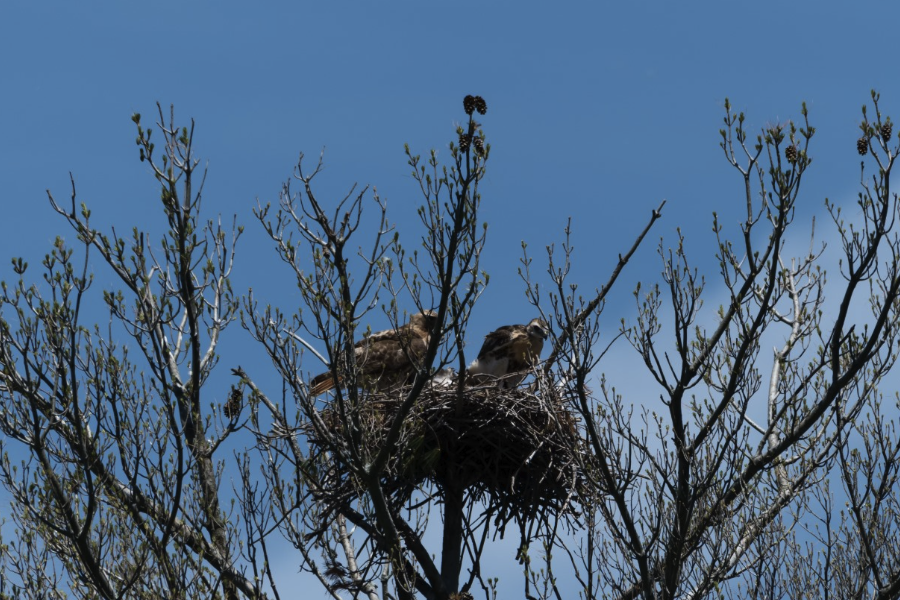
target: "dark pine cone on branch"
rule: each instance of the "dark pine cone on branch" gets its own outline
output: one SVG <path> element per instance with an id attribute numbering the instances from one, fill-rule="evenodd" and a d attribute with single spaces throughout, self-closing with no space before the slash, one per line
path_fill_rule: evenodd
<path id="1" fill-rule="evenodd" d="M 861 136 L 857 141 L 857 149 L 858 153 L 862 156 L 866 155 L 868 151 L 868 141 L 866 136 Z"/>
<path id="2" fill-rule="evenodd" d="M 797 147 L 793 145 L 790 145 L 785 148 L 785 157 L 788 162 L 792 164 L 796 162 L 798 154 Z"/>
<path id="3" fill-rule="evenodd" d="M 464 106 L 464 111 L 469 115 L 473 114 L 476 107 L 476 98 L 471 95 L 466 95 L 463 102 Z"/>
<path id="4" fill-rule="evenodd" d="M 223 412 L 228 419 L 234 419 L 239 415 L 242 409 L 243 401 L 243 395 L 240 389 L 236 387 L 232 387 L 229 398 L 223 408 Z"/>
<path id="5" fill-rule="evenodd" d="M 486 101 L 480 96 L 466 95 L 463 100 L 464 110 L 467 114 L 471 116 L 476 109 L 478 113 L 482 115 L 486 114 L 487 108 Z"/>

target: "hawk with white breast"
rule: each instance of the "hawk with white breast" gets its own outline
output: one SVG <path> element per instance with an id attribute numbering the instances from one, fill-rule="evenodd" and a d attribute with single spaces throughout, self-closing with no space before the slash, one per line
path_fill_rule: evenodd
<path id="1" fill-rule="evenodd" d="M 509 325 L 501 327 L 487 335 L 478 356 L 468 367 L 469 381 L 474 384 L 484 384 L 494 380 L 498 381 L 501 388 L 510 389 L 519 385 L 531 369 L 538 364 L 545 339 L 549 336 L 550 330 L 546 321 L 535 318 L 526 325 Z"/>

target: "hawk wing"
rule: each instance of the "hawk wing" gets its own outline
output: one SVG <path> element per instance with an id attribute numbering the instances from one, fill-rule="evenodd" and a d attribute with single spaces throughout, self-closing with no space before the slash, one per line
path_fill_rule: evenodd
<path id="1" fill-rule="evenodd" d="M 356 344 L 355 354 L 360 373 L 364 376 L 366 385 L 379 389 L 384 389 L 406 382 L 415 369 L 415 362 L 424 356 L 428 343 L 428 335 L 407 324 L 395 330 L 390 330 L 371 335 Z"/>

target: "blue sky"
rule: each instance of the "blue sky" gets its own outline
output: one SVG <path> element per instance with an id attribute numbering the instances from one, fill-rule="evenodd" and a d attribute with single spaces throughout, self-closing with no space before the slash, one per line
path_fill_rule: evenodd
<path id="1" fill-rule="evenodd" d="M 668 200 L 663 216 L 638 254 L 608 306 L 609 322 L 634 321 L 633 282 L 659 280 L 658 239 L 668 248 L 681 226 L 694 262 L 714 279 L 711 214 L 715 209 L 735 235 L 742 201 L 740 180 L 723 159 L 718 143 L 725 96 L 747 113 L 751 129 L 799 117 L 800 103 L 806 99 L 817 133 L 797 219 L 799 232 L 814 214 L 824 230 L 824 197 L 849 207 L 859 187 L 859 158 L 855 149 L 861 106 L 877 88 L 885 111 L 900 120 L 900 86 L 894 30 L 900 11 L 893 3 L 795 2 L 633 2 L 629 3 L 441 2 L 29 2 L 8 0 L 0 4 L 0 225 L 0 279 L 14 279 L 8 257 L 21 256 L 36 266 L 56 234 L 73 237 L 49 207 L 44 189 L 67 200 L 70 170 L 97 223 L 114 224 L 122 231 L 136 224 L 161 233 L 163 222 L 152 177 L 137 159 L 132 112 L 153 116 L 156 102 L 175 105 L 177 121 L 197 120 L 196 151 L 210 165 L 204 204 L 207 216 L 236 216 L 246 227 L 236 266 L 235 285 L 242 292 L 252 285 L 259 297 L 289 309 L 296 298 L 293 287 L 250 212 L 256 201 L 273 202 L 302 150 L 312 161 L 324 147 L 326 170 L 318 180 L 320 196 L 338 199 L 356 182 L 377 187 L 408 246 L 416 243 L 418 195 L 403 154 L 404 142 L 421 154 L 435 146 L 446 156 L 465 93 L 483 95 L 490 109 L 481 122 L 493 148 L 483 192 L 483 218 L 490 224 L 483 263 L 492 279 L 469 328 L 477 346 L 481 335 L 502 324 L 528 321 L 533 315 L 516 274 L 521 240 L 527 241 L 540 267 L 544 245 L 561 242 L 566 219 L 573 216 L 574 278 L 588 293 L 606 280 L 609 270 L 662 199 Z M 226 354 L 248 339 L 236 326 L 224 340 Z M 113 278 L 97 265 L 97 287 L 106 287 Z M 260 358 L 242 356 L 243 364 L 254 365 Z M 617 355 L 616 370 L 628 360 Z"/>
<path id="2" fill-rule="evenodd" d="M 886 109 L 900 100 L 891 44 L 877 29 L 890 15 L 828 3 L 765 4 L 748 11 L 735 4 L 599 3 L 590 8 L 523 3 L 354 4 L 161 2 L 151 8 L 135 3 L 98 3 L 92 10 L 76 4 L 9 2 L 0 7 L 3 134 L 0 138 L 0 176 L 6 233 L 0 241 L 0 256 L 40 257 L 63 224 L 49 212 L 44 189 L 66 198 L 70 170 L 99 223 L 160 225 L 154 186 L 136 152 L 131 112 L 153 115 L 156 101 L 176 105 L 176 118 L 197 120 L 197 152 L 210 166 L 205 206 L 209 214 L 236 215 L 248 228 L 239 257 L 237 280 L 264 264 L 277 270 L 271 251 L 249 213 L 256 200 L 273 201 L 301 151 L 313 159 L 325 147 L 326 173 L 319 179 L 320 193 L 337 198 L 355 182 L 377 186 L 401 232 L 415 233 L 416 190 L 403 157 L 403 143 L 422 153 L 433 147 L 446 151 L 466 92 L 485 96 L 490 112 L 481 120 L 493 149 L 483 193 L 489 235 L 484 264 L 493 278 L 476 318 L 489 330 L 500 305 L 508 317 L 526 322 L 530 314 L 515 276 L 521 239 L 538 255 L 546 244 L 559 241 L 567 217 L 575 217 L 576 278 L 588 289 L 598 284 L 660 199 L 668 199 L 665 215 L 631 269 L 652 276 L 658 270 L 653 241 L 684 227 L 698 258 L 709 253 L 709 214 L 740 208 L 740 186 L 717 146 L 725 95 L 757 126 L 798 116 L 800 101 L 807 100 L 818 132 L 807 194 L 810 211 L 821 211 L 823 197 L 854 193 L 859 170 L 854 148 L 860 107 L 873 86 L 882 92 Z"/>

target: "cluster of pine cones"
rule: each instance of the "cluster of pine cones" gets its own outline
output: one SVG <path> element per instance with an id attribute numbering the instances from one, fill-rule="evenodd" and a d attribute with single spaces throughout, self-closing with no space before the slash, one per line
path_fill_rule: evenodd
<path id="1" fill-rule="evenodd" d="M 461 152 L 468 152 L 470 145 L 473 145 L 477 154 L 484 155 L 485 151 L 483 141 L 480 137 L 474 136 L 474 126 L 470 126 L 470 130 L 459 134 L 459 148 Z M 476 111 L 482 115 L 486 114 L 487 108 L 485 100 L 480 96 L 466 95 L 463 101 L 464 109 L 467 115 L 471 115 Z"/>
<path id="2" fill-rule="evenodd" d="M 892 132 L 892 123 L 888 121 L 882 124 L 879 130 L 879 134 L 884 142 L 887 143 L 891 136 Z M 868 137 L 864 135 L 857 140 L 857 151 L 862 157 L 868 153 Z"/>
<path id="3" fill-rule="evenodd" d="M 480 96 L 466 95 L 463 102 L 466 114 L 471 115 L 475 111 L 482 115 L 486 114 L 487 108 L 485 100 Z"/>

